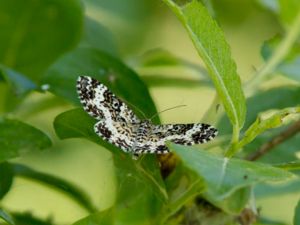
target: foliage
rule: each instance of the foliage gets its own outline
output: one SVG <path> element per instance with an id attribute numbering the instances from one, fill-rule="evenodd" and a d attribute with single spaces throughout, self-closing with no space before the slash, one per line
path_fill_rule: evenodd
<path id="1" fill-rule="evenodd" d="M 146 27 L 148 19 L 155 11 L 152 1 L 130 0 L 131 7 L 120 8 L 121 1 L 97 1 L 87 0 L 81 3 L 77 0 L 26 0 L 0 0 L 0 112 L 0 199 L 4 200 L 13 189 L 15 180 L 21 178 L 45 185 L 66 195 L 85 210 L 89 215 L 71 223 L 75 225 L 164 224 L 201 224 L 236 224 L 283 224 L 271 218 L 259 217 L 254 203 L 255 198 L 272 197 L 299 192 L 300 182 L 298 175 L 300 164 L 296 156 L 299 140 L 300 123 L 299 116 L 300 78 L 299 69 L 300 3 L 296 0 L 256 1 L 255 6 L 277 19 L 282 32 L 263 44 L 261 53 L 265 61 L 247 82 L 241 82 L 234 59 L 218 20 L 218 6 L 213 1 L 181 0 L 163 0 L 165 10 L 175 13 L 173 18 L 180 21 L 206 68 L 174 55 L 171 50 L 155 49 L 133 60 L 131 67 L 122 62 L 126 58 L 123 51 L 127 50 L 129 55 L 136 47 L 136 42 L 146 35 L 140 27 Z M 147 155 L 135 160 L 128 154 L 98 137 L 93 130 L 95 120 L 86 114 L 80 105 L 76 92 L 76 80 L 79 75 L 92 76 L 105 84 L 128 104 L 139 117 L 146 119 L 157 114 L 157 109 L 149 91 L 149 86 L 193 87 L 202 85 L 217 93 L 206 114 L 221 132 L 216 140 L 203 147 L 190 147 L 167 143 L 173 153 L 164 158 L 153 155 Z M 108 209 L 100 209 L 93 201 L 94 197 L 75 184 L 61 177 L 37 170 L 30 166 L 14 161 L 28 154 L 37 155 L 42 151 L 53 151 L 60 148 L 56 137 L 62 139 L 83 138 L 112 152 L 116 188 L 114 201 Z M 58 224 L 55 220 L 40 218 L 33 213 L 15 212 L 3 204 L 0 209 L 1 224 L 19 225 L 26 224 Z M 126 26 L 137 28 L 128 32 L 113 33 L 106 26 L 104 19 L 101 25 L 98 19 L 84 13 L 84 8 L 93 6 L 99 12 L 109 11 L 119 15 L 119 20 L 126 18 Z M 150 77 L 138 75 L 136 71 L 144 71 L 150 68 L 159 70 L 163 67 L 181 68 L 198 73 L 198 79 L 192 80 L 185 77 L 176 78 L 156 76 Z M 59 110 L 53 122 L 55 134 L 41 126 L 30 122 L 30 118 L 38 116 L 41 111 L 49 113 L 52 109 Z M 268 88 L 264 85 L 271 80 L 276 80 L 280 75 L 291 82 Z M 294 224 L 300 224 L 300 208 L 299 202 L 295 209 Z M 31 96 L 44 96 L 50 93 L 52 97 L 41 103 Z M 153 117 L 153 123 L 160 123 L 159 117 Z"/>

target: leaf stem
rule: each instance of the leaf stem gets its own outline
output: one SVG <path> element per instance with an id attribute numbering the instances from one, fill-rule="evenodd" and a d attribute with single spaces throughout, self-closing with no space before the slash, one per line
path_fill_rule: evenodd
<path id="1" fill-rule="evenodd" d="M 294 21 L 284 39 L 283 39 L 270 58 L 258 71 L 249 82 L 245 84 L 244 89 L 248 96 L 254 93 L 255 90 L 258 89 L 260 83 L 267 78 L 267 76 L 271 74 L 279 63 L 284 59 L 289 52 L 294 43 L 298 39 L 300 32 L 300 9 Z"/>
<path id="2" fill-rule="evenodd" d="M 290 171 L 293 170 L 300 170 L 300 162 L 298 159 L 297 161 L 287 162 L 288 163 L 273 164 L 272 166 L 280 168 L 286 170 Z"/>
<path id="3" fill-rule="evenodd" d="M 184 192 L 178 199 L 174 201 L 169 203 L 165 209 L 165 213 L 162 214 L 164 215 L 163 218 L 161 220 L 161 224 L 165 224 L 168 218 L 169 218 L 173 215 L 184 205 L 191 199 L 197 195 L 201 192 L 200 189 L 204 188 L 202 182 L 204 182 L 200 179 L 199 179 L 189 186 L 189 189 Z"/>
<path id="4" fill-rule="evenodd" d="M 283 142 L 297 134 L 299 131 L 300 133 L 300 120 L 298 121 L 276 136 L 274 137 L 268 142 L 262 145 L 258 150 L 251 154 L 246 157 L 245 159 L 252 161 L 254 161 L 260 158 L 267 153 L 271 151 L 275 147 Z"/>
<path id="5" fill-rule="evenodd" d="M 234 126 L 233 124 L 233 130 L 231 142 L 230 146 L 228 148 L 225 153 L 225 157 L 230 158 L 234 156 L 237 152 L 239 149 L 238 150 L 239 137 L 240 129 L 238 125 L 239 124 L 235 124 Z"/>

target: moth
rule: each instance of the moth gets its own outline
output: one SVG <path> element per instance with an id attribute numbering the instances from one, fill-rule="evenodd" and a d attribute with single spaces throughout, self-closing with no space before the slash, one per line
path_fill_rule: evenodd
<path id="1" fill-rule="evenodd" d="M 103 139 L 127 152 L 131 153 L 136 156 L 146 153 L 164 154 L 170 152 L 165 142 L 170 141 L 177 144 L 184 145 L 202 144 L 213 139 L 218 133 L 217 129 L 210 125 L 201 123 L 179 124 L 171 124 L 155 125 L 149 120 L 140 120 L 131 109 L 104 85 L 94 78 L 87 76 L 79 76 L 77 82 L 77 90 L 81 104 L 86 112 L 97 120 L 99 120 L 94 126 L 95 133 Z"/>

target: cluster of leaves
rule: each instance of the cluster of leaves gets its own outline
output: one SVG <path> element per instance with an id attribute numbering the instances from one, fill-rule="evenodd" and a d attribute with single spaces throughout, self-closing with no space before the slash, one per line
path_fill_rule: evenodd
<path id="1" fill-rule="evenodd" d="M 10 191 L 14 177 L 19 176 L 41 182 L 63 192 L 85 208 L 91 215 L 73 224 L 178 224 L 188 219 L 184 215 L 193 213 L 196 218 L 200 216 L 209 224 L 238 224 L 237 218 L 245 208 L 250 207 L 255 213 L 255 206 L 249 204 L 253 198 L 253 193 L 263 196 L 294 192 L 300 185 L 299 178 L 288 170 L 297 170 L 300 166 L 295 153 L 299 138 L 294 137 L 289 140 L 287 145 L 279 145 L 259 162 L 252 162 L 240 159 L 246 157 L 262 143 L 268 143 L 270 138 L 279 136 L 289 128 L 288 123 L 299 124 L 299 85 L 285 86 L 267 90 L 260 89 L 262 83 L 280 74 L 299 82 L 298 58 L 300 55 L 297 47 L 300 30 L 300 5 L 297 0 L 277 1 L 271 6 L 264 1 L 258 3 L 272 11 L 284 28 L 283 34 L 264 44 L 262 54 L 266 61 L 249 82 L 242 85 L 223 33 L 204 5 L 197 1 L 180 1 L 164 0 L 165 4 L 172 10 L 185 28 L 207 69 L 201 81 L 211 86 L 211 80 L 217 92 L 215 99 L 207 114 L 212 114 L 217 104 L 222 103 L 225 113 L 219 118 L 217 126 L 221 133 L 217 142 L 224 154 L 220 155 L 199 149 L 169 144 L 169 148 L 175 152 L 180 160 L 168 178 L 162 178 L 158 161 L 155 156 L 147 156 L 135 161 L 128 155 L 97 137 L 93 130 L 94 121 L 79 107 L 62 113 L 55 118 L 54 125 L 57 136 L 62 139 L 71 138 L 85 138 L 112 151 L 117 182 L 121 184 L 116 191 L 117 197 L 112 207 L 104 211 L 98 211 L 84 192 L 66 181 L 8 161 L 27 151 L 49 148 L 53 143 L 43 131 L 10 116 L 19 113 L 19 106 L 30 93 L 47 91 L 75 105 L 80 106 L 76 94 L 75 85 L 78 75 L 86 74 L 94 77 L 108 86 L 119 96 L 142 111 L 148 118 L 156 113 L 155 105 L 149 94 L 147 86 L 134 71 L 118 60 L 116 48 L 108 32 L 97 22 L 84 15 L 81 3 L 76 0 L 61 1 L 57 0 L 46 1 L 38 0 L 31 1 L 13 0 L 0 2 L 1 28 L 0 62 L 1 100 L 3 107 L 3 114 L 0 118 L 0 200 Z M 186 66 L 199 70 L 199 68 L 164 51 L 154 51 L 139 61 L 139 66 Z M 42 221 L 31 216 L 0 209 L 0 217 L 9 224 L 51 224 L 51 221 Z M 217 208 L 209 209 L 215 212 L 215 216 L 208 218 L 196 209 L 202 203 L 194 200 L 200 197 Z M 261 184 L 268 181 L 283 181 L 284 187 L 273 188 L 270 192 L 270 186 Z M 298 203 L 295 216 L 295 224 L 299 224 L 300 208 Z M 178 82 L 167 82 L 177 86 Z M 20 10 L 21 14 L 15 14 L 16 10 Z M 268 224 L 261 219 L 260 224 Z M 184 85 L 191 85 L 188 80 Z"/>

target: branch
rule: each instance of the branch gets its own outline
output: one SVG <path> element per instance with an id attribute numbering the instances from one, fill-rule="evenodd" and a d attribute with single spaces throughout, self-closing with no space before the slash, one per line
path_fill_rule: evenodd
<path id="1" fill-rule="evenodd" d="M 300 120 L 298 121 L 276 136 L 274 137 L 268 142 L 262 145 L 258 150 L 251 154 L 246 157 L 245 159 L 252 161 L 254 161 L 261 157 L 270 151 L 275 147 L 283 142 L 297 134 L 299 131 L 300 133 Z"/>

